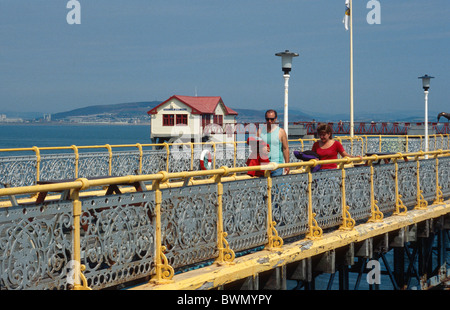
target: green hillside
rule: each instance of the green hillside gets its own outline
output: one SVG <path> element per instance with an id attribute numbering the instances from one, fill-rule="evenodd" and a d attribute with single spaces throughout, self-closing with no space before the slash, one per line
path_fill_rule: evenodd
<path id="1" fill-rule="evenodd" d="M 63 119 L 68 117 L 81 116 L 98 115 L 102 115 L 109 114 L 114 116 L 127 117 L 146 115 L 149 110 L 161 103 L 161 101 L 153 101 L 149 102 L 138 102 L 124 103 L 105 105 L 98 105 L 85 107 L 72 110 L 66 112 L 62 112 L 51 115 L 53 120 L 58 120 Z"/>

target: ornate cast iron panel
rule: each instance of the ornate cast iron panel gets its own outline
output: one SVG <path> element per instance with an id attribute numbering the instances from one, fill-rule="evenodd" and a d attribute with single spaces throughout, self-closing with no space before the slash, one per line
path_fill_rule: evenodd
<path id="1" fill-rule="evenodd" d="M 72 179 L 76 177 L 75 172 L 75 154 L 52 154 L 50 155 L 42 155 L 40 165 L 40 180 Z"/>
<path id="2" fill-rule="evenodd" d="M 0 290 L 51 289 L 68 289 L 68 267 L 72 257 L 72 202 L 56 202 L 43 205 L 0 208 Z"/>
<path id="3" fill-rule="evenodd" d="M 267 179 L 263 178 L 254 178 L 256 179 L 228 182 L 223 183 L 223 208 L 224 230 L 228 235 L 226 238 L 231 248 L 236 252 L 258 246 L 263 245 L 267 242 Z"/>
<path id="4" fill-rule="evenodd" d="M 86 178 L 90 177 L 105 176 L 109 175 L 109 154 L 104 152 L 99 153 L 80 153 L 79 156 L 78 177 Z"/>
<path id="5" fill-rule="evenodd" d="M 423 197 L 428 201 L 433 200 L 436 196 L 436 161 L 433 157 L 433 159 L 421 160 L 420 163 L 419 173 L 420 179 L 420 188 L 423 192 L 422 193 Z"/>
<path id="6" fill-rule="evenodd" d="M 81 263 L 86 266 L 85 274 L 90 288 L 102 288 L 144 277 L 150 274 L 153 266 L 155 248 L 154 243 L 155 230 L 154 211 L 154 192 L 137 192 L 133 193 L 82 199 L 83 213 L 81 217 Z"/>
<path id="7" fill-rule="evenodd" d="M 342 223 L 342 214 L 341 189 L 342 178 L 341 177 L 341 170 L 332 169 L 334 170 L 321 170 L 318 172 L 312 174 L 313 178 L 311 189 L 312 191 L 312 195 L 313 213 L 315 213 L 318 224 L 321 228 L 327 228 Z"/>
<path id="8" fill-rule="evenodd" d="M 162 245 L 166 247 L 166 256 L 170 265 L 174 268 L 185 266 L 217 257 L 217 184 L 210 184 L 180 188 L 168 189 L 161 190 L 162 194 L 161 213 L 162 241 Z"/>
<path id="9" fill-rule="evenodd" d="M 450 157 L 442 157 L 444 158 L 439 158 L 439 165 L 438 169 L 439 173 L 439 185 L 444 195 L 445 196 L 446 196 L 450 195 Z"/>
<path id="10" fill-rule="evenodd" d="M 276 229 L 280 237 L 285 238 L 299 235 L 308 231 L 308 174 L 297 174 L 295 175 L 287 175 L 276 177 L 272 179 L 272 207 L 273 219 L 276 223 Z"/>
<path id="11" fill-rule="evenodd" d="M 161 150 L 159 150 L 143 151 L 142 162 L 142 174 L 152 174 L 156 173 L 160 171 L 166 171 L 167 167 L 167 153 L 165 149 Z"/>
<path id="12" fill-rule="evenodd" d="M 374 198 L 379 209 L 382 213 L 393 211 L 395 208 L 395 166 L 392 164 L 382 164 L 374 166 Z"/>
<path id="13" fill-rule="evenodd" d="M 398 177 L 399 195 L 401 195 L 401 199 L 405 206 L 412 206 L 416 203 L 417 199 L 417 163 L 413 161 L 409 162 L 398 162 Z"/>
<path id="14" fill-rule="evenodd" d="M 366 219 L 370 217 L 371 211 L 370 190 L 370 167 L 359 167 L 351 169 L 345 169 L 345 189 L 346 205 L 349 206 L 349 211 L 353 219 L 356 220 Z"/>
<path id="15" fill-rule="evenodd" d="M 8 184 L 12 187 L 23 186 L 28 186 L 34 184 L 36 181 L 36 167 L 37 163 L 36 156 L 30 156 L 26 155 L 24 156 L 16 156 L 0 157 L 0 183 Z"/>

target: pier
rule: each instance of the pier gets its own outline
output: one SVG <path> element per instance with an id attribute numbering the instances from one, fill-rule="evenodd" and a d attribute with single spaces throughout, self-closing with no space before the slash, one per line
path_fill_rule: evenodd
<path id="1" fill-rule="evenodd" d="M 448 135 L 430 136 L 429 152 L 423 152 L 423 139 L 419 136 L 379 136 L 339 137 L 348 152 L 363 157 L 335 159 L 338 169 L 312 173 L 312 168 L 324 162 L 314 160 L 307 162 L 297 161 L 287 164 L 271 164 L 263 177 L 249 177 L 246 172 L 265 168 L 244 166 L 249 151 L 244 143 L 218 144 L 163 144 L 161 148 L 143 145 L 42 148 L 0 150 L 1 181 L 5 188 L 0 188 L 0 283 L 1 289 L 125 289 L 139 290 L 198 289 L 321 289 L 316 279 L 325 276 L 328 282 L 325 288 L 358 289 L 365 283 L 376 289 L 386 282 L 394 289 L 434 289 L 447 287 L 450 276 L 448 260 L 450 218 L 450 150 Z M 212 170 L 199 170 L 198 161 L 205 148 L 212 153 Z M 313 140 L 290 140 L 290 151 L 309 149 Z M 290 175 L 270 177 L 270 169 L 290 167 Z M 356 275 L 356 282 L 350 279 L 350 274 Z"/>

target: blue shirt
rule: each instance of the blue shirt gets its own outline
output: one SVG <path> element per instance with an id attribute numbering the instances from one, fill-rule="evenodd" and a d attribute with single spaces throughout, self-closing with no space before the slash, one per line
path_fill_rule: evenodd
<path id="1" fill-rule="evenodd" d="M 268 127 L 264 126 L 261 131 L 260 135 L 262 140 L 268 144 L 270 145 L 269 159 L 271 162 L 280 163 L 284 163 L 284 158 L 282 150 L 282 143 L 279 138 L 279 134 L 280 128 L 278 125 L 272 132 L 267 133 L 267 128 Z"/>

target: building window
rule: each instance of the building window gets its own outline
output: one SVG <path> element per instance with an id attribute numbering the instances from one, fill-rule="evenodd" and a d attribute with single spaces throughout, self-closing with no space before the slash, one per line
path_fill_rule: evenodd
<path id="1" fill-rule="evenodd" d="M 213 119 L 214 124 L 217 124 L 221 126 L 223 125 L 223 115 L 214 115 L 214 121 Z"/>
<path id="2" fill-rule="evenodd" d="M 187 116 L 186 114 L 177 114 L 176 117 L 176 125 L 188 125 L 188 121 Z"/>
<path id="3" fill-rule="evenodd" d="M 210 114 L 202 114 L 202 127 L 206 127 L 209 123 L 210 125 L 210 118 L 211 120 Z"/>
<path id="4" fill-rule="evenodd" d="M 174 126 L 174 115 L 172 114 L 163 114 L 163 126 Z"/>

